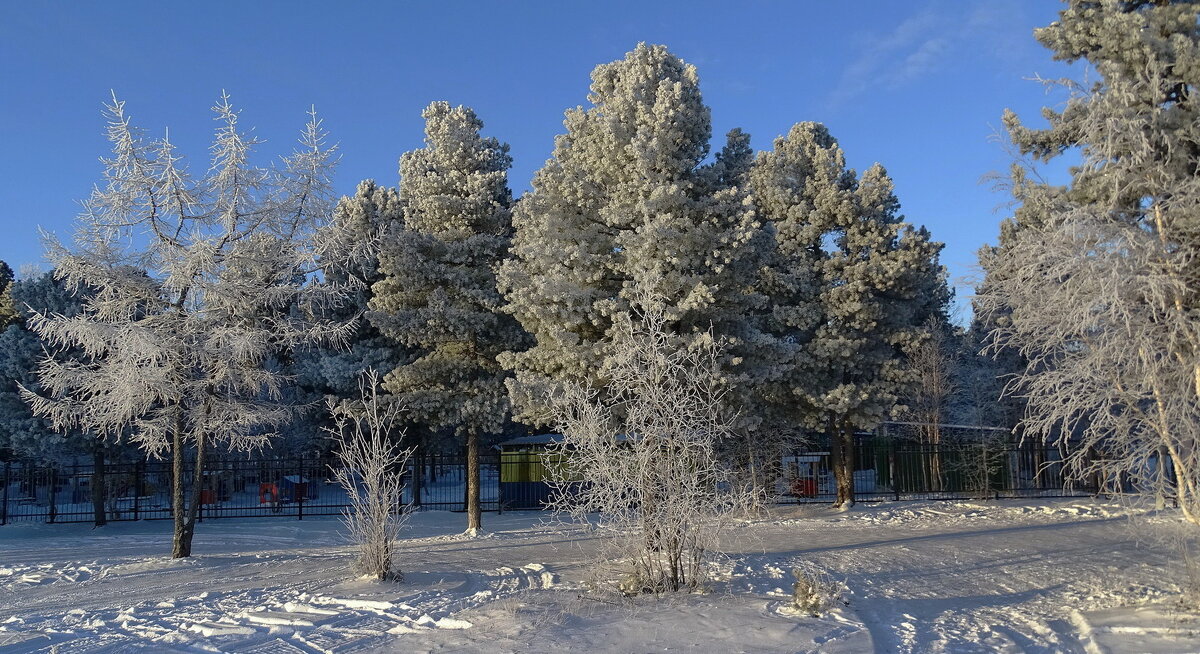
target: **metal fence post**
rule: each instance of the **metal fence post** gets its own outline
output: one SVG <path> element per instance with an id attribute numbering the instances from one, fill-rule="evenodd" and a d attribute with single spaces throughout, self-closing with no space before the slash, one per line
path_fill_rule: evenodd
<path id="1" fill-rule="evenodd" d="M 983 466 L 983 482 L 982 497 L 985 498 L 989 495 L 991 490 L 990 483 L 990 462 L 988 450 L 988 446 L 986 438 L 982 444 L 983 454 L 982 458 Z"/>
<path id="2" fill-rule="evenodd" d="M 413 463 L 411 468 L 412 472 L 411 476 L 412 482 L 412 507 L 417 508 L 421 507 L 422 482 L 424 475 L 424 457 L 423 453 L 418 452 Z"/>
<path id="3" fill-rule="evenodd" d="M 48 523 L 53 524 L 56 518 L 57 512 L 56 500 L 57 482 L 57 468 L 51 465 L 49 477 L 50 482 L 49 499 Z"/>
<path id="4" fill-rule="evenodd" d="M 0 525 L 7 525 L 8 508 L 9 488 L 11 481 L 11 462 L 6 462 L 4 470 L 2 493 L 2 499 L 0 499 Z"/>
<path id="5" fill-rule="evenodd" d="M 143 493 L 143 487 L 144 461 L 140 459 L 134 465 L 134 489 L 133 518 L 135 521 L 140 519 L 140 498 Z"/>
<path id="6" fill-rule="evenodd" d="M 900 501 L 900 486 L 897 474 L 896 460 L 897 456 L 897 445 L 895 439 L 889 439 L 889 455 L 888 459 L 890 480 L 893 490 L 894 501 Z M 885 426 L 884 433 L 886 435 L 887 431 Z"/>
<path id="7" fill-rule="evenodd" d="M 297 477 L 298 481 L 293 487 L 293 494 L 296 500 L 298 515 L 298 520 L 303 520 L 303 504 L 308 492 L 308 483 L 304 474 L 303 455 L 301 455 L 298 466 L 299 472 Z"/>

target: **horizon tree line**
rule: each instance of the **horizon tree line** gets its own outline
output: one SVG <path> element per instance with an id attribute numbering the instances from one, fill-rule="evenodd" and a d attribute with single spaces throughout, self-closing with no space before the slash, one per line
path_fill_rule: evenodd
<path id="1" fill-rule="evenodd" d="M 175 469 L 176 556 L 189 556 L 200 483 L 182 479 L 186 455 L 199 472 L 213 447 L 247 450 L 277 443 L 279 430 L 297 421 L 304 396 L 344 395 L 362 368 L 378 369 L 384 389 L 433 444 L 454 437 L 468 451 L 468 530 L 480 530 L 479 443 L 514 424 L 552 425 L 552 397 L 569 384 L 585 384 L 603 394 L 617 326 L 638 323 L 637 293 L 662 299 L 656 326 L 680 352 L 722 344 L 713 379 L 734 421 L 721 446 L 754 483 L 761 483 L 779 449 L 804 428 L 833 435 L 839 506 L 853 503 L 852 433 L 883 421 L 918 382 L 909 358 L 928 337 L 927 323 L 944 324 L 950 293 L 929 232 L 904 222 L 888 173 L 879 164 L 857 174 L 824 125 L 801 122 L 756 156 L 742 130 L 732 130 L 712 157 L 710 109 L 702 101 L 696 69 L 660 46 L 640 44 L 623 59 L 595 68 L 587 108 L 569 109 L 551 159 L 535 175 L 531 191 L 515 201 L 507 182 L 508 145 L 480 134 L 484 124 L 471 109 L 437 101 L 425 109 L 426 145 L 401 157 L 398 189 L 363 181 L 354 195 L 335 202 L 330 183 L 335 152 L 314 113 L 302 133 L 299 148 L 272 169 L 257 168 L 250 157 L 256 142 L 239 129 L 239 116 L 225 95 L 214 108 L 220 120 L 209 171 L 193 177 L 168 140 L 145 138 L 115 98 L 108 108 L 112 156 L 105 160 L 105 183 L 84 206 L 73 245 L 52 244 L 53 278 L 80 295 L 80 309 L 71 315 L 35 306 L 22 323 L 53 351 L 79 350 L 74 359 L 43 358 L 23 398 L 55 427 L 133 443 L 149 454 L 171 456 Z"/>

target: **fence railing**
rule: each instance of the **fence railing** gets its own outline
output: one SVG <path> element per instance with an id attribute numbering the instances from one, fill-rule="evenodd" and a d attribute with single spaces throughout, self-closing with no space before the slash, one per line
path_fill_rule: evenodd
<path id="1" fill-rule="evenodd" d="M 1013 441 L 1008 431 L 947 425 L 934 426 L 909 423 L 887 423 L 876 433 L 856 435 L 853 451 L 854 487 L 856 501 L 919 499 L 949 499 L 1086 496 L 1100 492 L 1098 480 L 1075 480 L 1067 468 L 1067 452 L 1057 447 L 1034 442 Z M 837 496 L 828 440 L 818 439 L 805 450 L 783 458 L 777 489 L 779 496 L 800 502 L 829 502 Z"/>
<path id="2" fill-rule="evenodd" d="M 93 485 L 102 484 L 105 516 L 109 521 L 171 519 L 172 468 L 169 461 L 145 461 L 107 464 L 98 473 L 92 465 L 51 466 L 22 463 L 0 463 L 0 525 L 31 521 L 53 523 L 92 522 L 95 516 Z M 339 464 L 337 457 L 314 458 L 229 460 L 209 461 L 203 474 L 198 520 L 232 517 L 288 517 L 299 520 L 309 516 L 341 514 L 350 504 L 345 490 L 334 480 L 334 471 Z M 465 462 L 461 456 L 427 456 L 416 457 L 402 472 L 406 481 L 403 502 L 413 509 L 465 510 Z M 484 456 L 481 462 L 481 497 L 483 511 L 504 511 L 500 495 L 500 457 Z M 515 507 L 527 503 L 509 491 L 507 501 Z M 192 467 L 185 468 L 185 479 L 189 487 L 194 476 Z"/>
<path id="3" fill-rule="evenodd" d="M 1053 447 L 1008 442 L 1003 435 L 954 433 L 950 428 L 935 442 L 900 425 L 891 425 L 891 431 L 858 436 L 854 449 L 855 500 L 947 499 L 1090 495 L 1098 492 L 1094 484 L 1071 484 L 1066 474 L 1063 452 Z M 90 465 L 53 466 L 11 462 L 0 464 L 0 525 L 18 522 L 72 523 L 94 521 L 93 485 L 101 484 L 105 516 L 109 521 L 170 519 L 171 464 L 165 460 L 107 464 L 98 471 Z M 199 520 L 236 517 L 303 517 L 340 514 L 350 506 L 345 492 L 334 480 L 337 458 L 217 460 L 204 470 Z M 552 494 L 542 466 L 531 465 L 527 457 L 489 453 L 481 458 L 481 499 L 484 512 L 543 508 Z M 413 458 L 405 469 L 404 504 L 414 509 L 465 510 L 465 462 L 462 456 L 424 456 Z M 836 493 L 828 445 L 816 438 L 807 448 L 781 457 L 772 477 L 779 502 L 831 502 Z M 185 472 L 188 483 L 195 477 L 189 468 Z"/>

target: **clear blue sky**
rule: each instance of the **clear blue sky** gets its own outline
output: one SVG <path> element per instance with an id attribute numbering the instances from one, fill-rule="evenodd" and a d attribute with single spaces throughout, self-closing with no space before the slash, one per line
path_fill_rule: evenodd
<path id="1" fill-rule="evenodd" d="M 159 135 L 165 126 L 195 168 L 203 169 L 213 125 L 209 108 L 224 88 L 243 111 L 243 122 L 268 142 L 260 147 L 261 162 L 290 150 L 310 104 L 316 106 L 344 155 L 336 180 L 338 193 L 350 193 L 363 177 L 395 185 L 398 155 L 421 144 L 421 109 L 434 99 L 472 106 L 486 123 L 485 132 L 512 144 L 511 186 L 519 194 L 550 153 L 565 108 L 585 104 L 591 68 L 620 57 L 640 41 L 663 43 L 698 68 L 717 137 L 736 125 L 751 133 L 755 149 L 766 149 L 796 121 L 826 122 L 859 170 L 879 160 L 894 176 L 905 216 L 947 244 L 942 258 L 957 285 L 970 273 L 978 247 L 995 239 L 1007 198 L 978 182 L 986 172 L 1006 169 L 1010 158 L 992 138 L 1005 106 L 1036 122 L 1040 106 L 1061 101 L 1027 78 L 1067 73 L 1032 37 L 1032 29 L 1054 20 L 1061 4 L 1051 1 L 942 0 L 835 2 L 563 2 L 207 2 L 8 2 L 0 4 L 0 176 L 0 258 L 14 267 L 44 263 L 37 226 L 67 237 L 79 202 L 100 179 L 98 157 L 106 153 L 100 106 L 115 89 L 138 124 Z"/>

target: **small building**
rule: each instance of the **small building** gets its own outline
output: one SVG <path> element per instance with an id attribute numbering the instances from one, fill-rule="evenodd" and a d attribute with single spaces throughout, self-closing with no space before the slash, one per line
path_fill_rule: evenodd
<path id="1" fill-rule="evenodd" d="M 500 450 L 500 501 L 503 509 L 543 509 L 549 502 L 553 493 L 552 478 L 553 466 L 560 463 L 564 457 L 560 454 L 549 454 L 550 449 L 562 443 L 562 434 L 542 434 L 519 437 L 499 443 L 496 448 Z"/>

